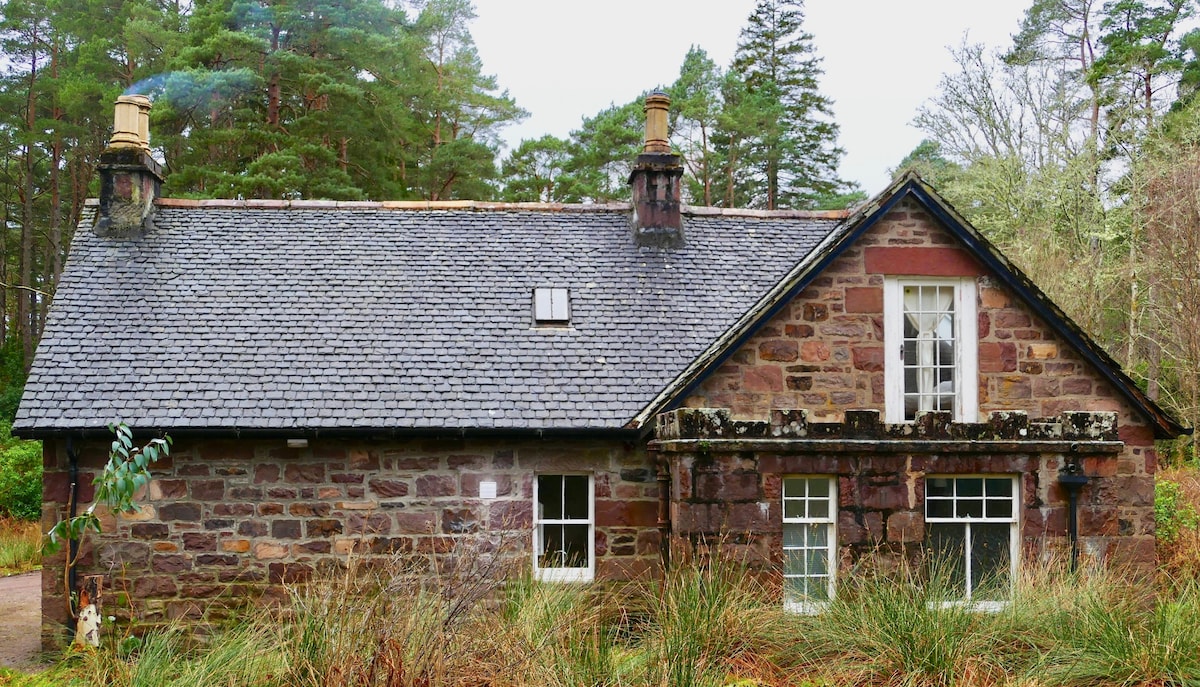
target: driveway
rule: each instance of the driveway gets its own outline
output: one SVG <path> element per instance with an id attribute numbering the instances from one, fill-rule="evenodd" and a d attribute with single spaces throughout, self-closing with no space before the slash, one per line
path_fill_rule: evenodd
<path id="1" fill-rule="evenodd" d="M 36 655 L 40 650 L 40 633 L 41 588 L 40 571 L 8 577 L 0 578 L 0 624 L 0 667 L 27 668 L 37 664 Z"/>

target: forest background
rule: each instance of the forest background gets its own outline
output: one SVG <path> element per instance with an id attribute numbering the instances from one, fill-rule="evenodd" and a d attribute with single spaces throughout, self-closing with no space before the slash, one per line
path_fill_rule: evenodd
<path id="1" fill-rule="evenodd" d="M 97 195 L 95 165 L 111 130 L 113 100 L 124 92 L 152 96 L 152 146 L 167 170 L 165 195 L 197 198 L 403 199 L 598 202 L 627 199 L 626 178 L 641 141 L 643 92 L 586 118 L 566 139 L 545 135 L 502 151 L 500 131 L 527 115 L 482 65 L 469 32 L 474 9 L 467 0 L 2 0 L 0 15 L 0 452 L 34 461 L 7 433 L 85 199 Z M 966 42 L 953 50 L 954 65 L 913 121 L 927 138 L 893 169 L 915 169 L 1038 283 L 1155 398 L 1189 426 L 1200 420 L 1200 101 L 1200 30 L 1196 29 L 1198 0 L 1033 0 L 1011 44 L 998 52 Z M 821 66 L 799 0 L 760 0 L 744 26 L 731 64 L 718 66 L 699 45 L 687 52 L 674 83 L 660 85 L 672 97 L 671 144 L 686 160 L 685 201 L 702 206 L 811 209 L 849 207 L 866 197 L 854 183 L 838 178 L 838 125 L 820 88 Z M 0 467 L 0 503 L 5 502 L 6 472 L 19 471 L 7 458 Z M 1182 442 L 1166 454 L 1173 461 L 1191 457 L 1190 442 Z"/>

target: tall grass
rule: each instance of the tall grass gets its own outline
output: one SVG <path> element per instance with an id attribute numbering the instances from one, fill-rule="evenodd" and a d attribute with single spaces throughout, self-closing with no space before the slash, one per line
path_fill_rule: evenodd
<path id="1" fill-rule="evenodd" d="M 542 584 L 529 577 L 527 563 L 489 554 L 490 546 L 426 573 L 426 562 L 402 557 L 379 563 L 354 563 L 315 582 L 293 588 L 290 601 L 278 608 L 263 608 L 200 643 L 177 628 L 151 633 L 133 653 L 104 649 L 58 669 L 121 687 L 192 684 L 281 686 L 300 685 L 419 687 L 462 685 L 580 687 L 764 686 L 964 687 L 1004 685 L 1051 687 L 1200 685 L 1200 583 L 1185 578 L 1156 587 L 1148 580 L 1125 571 L 1090 569 L 1070 574 L 1064 560 L 1028 561 L 1015 582 L 1009 604 L 987 613 L 947 602 L 947 577 L 923 568 L 843 576 L 836 599 L 817 616 L 785 613 L 779 598 L 779 581 L 717 557 L 684 561 L 659 578 L 625 585 Z"/>
<path id="2" fill-rule="evenodd" d="M 0 516 L 0 576 L 27 572 L 41 565 L 41 535 L 39 523 Z"/>

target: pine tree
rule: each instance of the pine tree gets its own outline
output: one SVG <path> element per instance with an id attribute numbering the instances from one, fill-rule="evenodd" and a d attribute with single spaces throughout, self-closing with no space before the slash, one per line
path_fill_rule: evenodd
<path id="1" fill-rule="evenodd" d="M 837 169 L 843 150 L 837 146 L 838 127 L 833 119 L 831 100 L 819 92 L 820 60 L 815 54 L 812 35 L 803 30 L 803 0 L 760 0 L 742 32 L 731 70 L 744 80 L 748 96 L 740 105 L 757 108 L 760 114 L 743 113 L 733 125 L 754 125 L 760 127 L 728 133 L 749 143 L 741 166 L 761 189 L 751 197 L 751 204 L 772 209 L 781 207 L 810 208 L 822 205 L 853 187 L 837 177 Z M 777 108 L 777 113 L 767 113 L 767 108 Z"/>

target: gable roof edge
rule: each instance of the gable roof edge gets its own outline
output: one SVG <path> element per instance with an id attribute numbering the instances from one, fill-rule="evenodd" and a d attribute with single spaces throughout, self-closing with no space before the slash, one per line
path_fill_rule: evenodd
<path id="1" fill-rule="evenodd" d="M 1060 336 L 1089 362 L 1139 411 L 1153 424 L 1156 438 L 1171 438 L 1192 432 L 1144 394 L 1114 359 L 1097 344 L 989 241 L 913 171 L 900 176 L 885 190 L 858 208 L 775 286 L 667 386 L 629 423 L 629 427 L 642 427 L 659 412 L 665 410 L 696 387 L 703 378 L 727 359 L 818 274 L 901 200 L 911 195 L 962 241 L 969 251 L 997 276 Z"/>
<path id="2" fill-rule="evenodd" d="M 882 193 L 860 205 L 754 305 L 720 336 L 628 423 L 628 427 L 643 427 L 657 414 L 688 393 L 710 372 L 726 360 L 767 321 L 808 284 L 809 280 L 840 255 L 842 250 L 861 235 L 904 196 L 896 192 L 902 184 L 898 180 Z"/>

